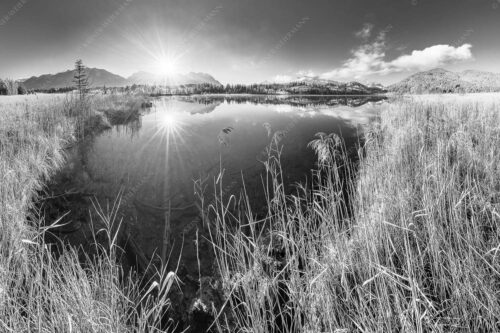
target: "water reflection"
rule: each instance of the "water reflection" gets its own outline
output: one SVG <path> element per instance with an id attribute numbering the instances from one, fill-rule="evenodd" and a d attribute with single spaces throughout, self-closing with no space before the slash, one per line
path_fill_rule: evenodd
<path id="1" fill-rule="evenodd" d="M 142 126 L 142 118 L 140 118 L 132 121 L 130 121 L 125 124 L 116 125 L 115 127 L 116 131 L 119 135 L 124 135 L 129 136 L 133 138 L 138 134 Z"/>
<path id="2" fill-rule="evenodd" d="M 181 97 L 178 99 L 187 103 L 191 102 L 195 102 L 200 104 L 209 105 L 225 103 L 246 104 L 248 103 L 256 105 L 264 104 L 302 106 L 328 106 L 332 107 L 337 106 L 344 106 L 359 107 L 369 103 L 379 103 L 387 100 L 388 98 L 382 95 L 366 96 L 308 96 L 286 95 L 200 95 L 195 96 Z"/>

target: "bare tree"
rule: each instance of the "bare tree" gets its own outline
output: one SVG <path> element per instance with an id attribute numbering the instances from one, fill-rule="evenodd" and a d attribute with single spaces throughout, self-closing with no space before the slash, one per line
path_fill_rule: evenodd
<path id="1" fill-rule="evenodd" d="M 73 83 L 74 81 L 75 86 L 78 91 L 80 98 L 80 100 L 83 100 L 87 92 L 88 86 L 88 77 L 87 73 L 86 68 L 83 64 L 82 60 L 78 59 L 75 63 L 74 78 Z"/>

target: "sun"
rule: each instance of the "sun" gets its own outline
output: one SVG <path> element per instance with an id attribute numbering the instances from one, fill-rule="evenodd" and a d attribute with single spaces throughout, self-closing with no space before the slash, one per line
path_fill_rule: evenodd
<path id="1" fill-rule="evenodd" d="M 178 66 L 176 59 L 169 57 L 160 57 L 156 59 L 154 67 L 158 74 L 162 75 L 163 76 L 169 76 L 175 74 L 177 71 L 177 64 Z"/>

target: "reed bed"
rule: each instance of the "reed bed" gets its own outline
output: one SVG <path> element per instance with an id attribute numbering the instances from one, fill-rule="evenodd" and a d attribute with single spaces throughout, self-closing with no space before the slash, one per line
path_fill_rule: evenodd
<path id="1" fill-rule="evenodd" d="M 54 256 L 48 245 L 44 241 L 44 233 L 47 229 L 36 214 L 30 214 L 34 198 L 43 185 L 64 163 L 63 147 L 78 136 L 79 120 L 94 114 L 91 104 L 76 103 L 73 97 L 65 95 L 3 97 L 0 106 L 0 332 L 154 332 L 161 328 L 172 330 L 174 326 L 163 319 L 170 306 L 167 296 L 176 276 L 162 269 L 157 273 L 155 281 L 145 283 L 124 275 L 117 259 L 116 226 L 121 222 L 116 220 L 119 199 L 109 208 L 96 207 L 99 218 L 100 231 L 108 241 L 96 245 L 99 254 L 82 261 L 77 249 L 69 247 L 58 256 Z"/>
<path id="2" fill-rule="evenodd" d="M 500 332 L 500 119 L 499 106 L 493 102 L 427 102 L 421 101 L 400 101 L 390 106 L 366 133 L 366 142 L 359 148 L 359 163 L 351 165 L 336 137 L 322 134 L 310 145 L 318 154 L 318 168 L 314 171 L 309 186 L 299 186 L 294 194 L 285 194 L 279 159 L 280 149 L 276 143 L 268 150 L 267 175 L 264 181 L 268 210 L 267 216 L 258 218 L 252 214 L 251 203 L 244 193 L 239 197 L 223 195 L 222 181 L 218 179 L 218 200 L 212 207 L 214 222 L 213 245 L 227 300 L 214 325 L 219 331 L 248 332 Z"/>
<path id="3" fill-rule="evenodd" d="M 146 100 L 142 97 L 137 95 L 112 95 L 102 95 L 95 98 L 98 110 L 104 113 L 111 124 L 114 125 L 126 124 L 139 119 L 141 110 L 144 105 Z"/>
<path id="4" fill-rule="evenodd" d="M 495 102 L 440 103 L 420 101 L 394 103 L 366 133 L 366 140 L 359 150 L 359 160 L 354 166 L 345 153 L 340 138 L 321 132 L 310 146 L 318 153 L 318 164 L 309 184 L 297 187 L 294 193 L 286 195 L 280 164 L 279 140 L 273 140 L 269 146 L 263 194 L 268 202 L 266 216 L 254 216 L 251 204 L 244 191 L 240 197 L 224 193 L 224 179 L 217 178 L 218 198 L 211 207 L 213 247 L 226 298 L 223 308 L 214 310 L 216 318 L 211 330 L 228 332 L 500 332 L 500 214 L 500 116 Z M 98 105 L 112 102 L 94 98 L 90 104 L 77 104 L 66 95 L 4 97 L 0 107 L 0 332 L 147 332 L 174 331 L 175 324 L 165 319 L 171 306 L 168 296 L 176 275 L 160 268 L 154 281 L 144 283 L 124 274 L 117 262 L 116 230 L 121 222 L 116 219 L 119 199 L 109 207 L 95 206 L 101 233 L 108 242 L 97 244 L 99 254 L 82 261 L 76 249 L 69 248 L 56 257 L 42 240 L 46 230 L 36 214 L 29 215 L 34 197 L 46 181 L 64 162 L 63 147 L 78 136 L 81 119 L 94 115 Z"/>

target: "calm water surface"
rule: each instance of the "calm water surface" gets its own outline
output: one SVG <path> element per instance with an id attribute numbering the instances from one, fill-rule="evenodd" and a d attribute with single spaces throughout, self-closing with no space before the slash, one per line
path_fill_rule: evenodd
<path id="1" fill-rule="evenodd" d="M 315 165 L 315 154 L 307 146 L 317 132 L 336 133 L 343 138 L 347 148 L 354 149 L 364 130 L 377 116 L 387 102 L 374 99 L 334 99 L 325 97 L 309 98 L 301 97 L 281 98 L 260 96 L 262 97 L 240 97 L 228 99 L 221 97 L 167 97 L 156 100 L 153 108 L 145 113 L 139 121 L 123 126 L 115 126 L 110 130 L 83 142 L 71 150 L 68 165 L 58 177 L 57 182 L 61 192 L 76 189 L 91 196 L 105 209 L 121 193 L 122 198 L 118 218 L 123 220 L 135 241 L 148 257 L 158 253 L 162 246 L 166 207 L 170 206 L 172 261 L 175 265 L 180 255 L 183 270 L 195 276 L 197 270 L 196 251 L 194 241 L 197 228 L 204 237 L 199 210 L 195 203 L 199 201 L 194 192 L 194 180 L 205 179 L 205 202 L 213 200 L 213 183 L 220 170 L 224 170 L 223 186 L 227 195 L 240 193 L 243 178 L 254 212 L 265 211 L 262 180 L 266 150 L 274 135 L 281 135 L 282 154 L 281 158 L 286 184 L 306 181 Z M 89 198 L 71 204 L 71 213 L 67 218 L 88 225 Z M 208 242 L 200 239 L 200 253 L 206 254 L 210 250 Z M 202 274 L 209 274 L 211 261 L 202 259 Z M 81 229 L 79 238 L 89 238 L 87 227 Z"/>

